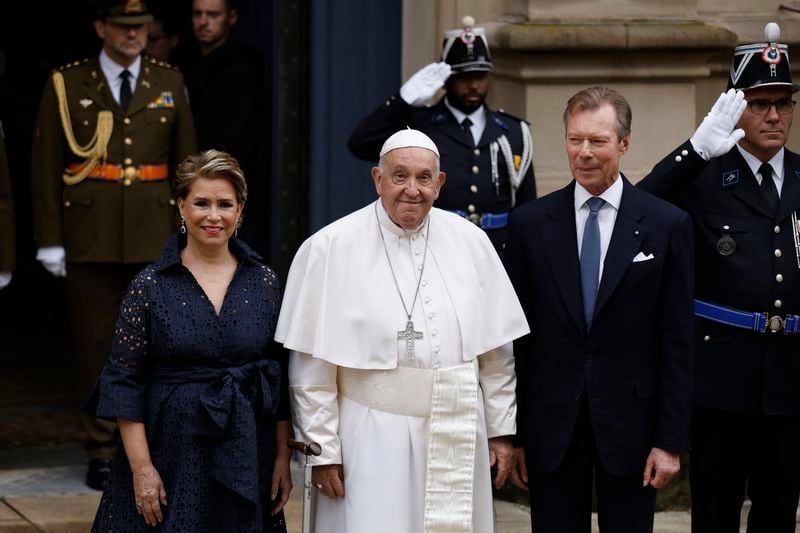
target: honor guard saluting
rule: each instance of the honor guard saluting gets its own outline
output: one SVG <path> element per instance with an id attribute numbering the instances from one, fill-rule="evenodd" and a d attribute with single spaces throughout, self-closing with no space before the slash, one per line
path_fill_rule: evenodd
<path id="1" fill-rule="evenodd" d="M 435 207 L 452 211 L 468 219 L 485 230 L 499 252 L 504 244 L 509 211 L 514 206 L 535 198 L 536 193 L 532 160 L 532 142 L 528 123 L 501 110 L 492 112 L 485 104 L 492 65 L 484 29 L 474 27 L 474 18 L 467 16 L 463 20 L 463 28 L 446 32 L 441 62 L 427 65 L 412 76 L 400 89 L 360 123 L 351 135 L 348 145 L 354 155 L 364 160 L 375 162 L 384 141 L 397 130 L 408 127 L 420 130 L 431 137 L 441 152 L 441 169 L 447 174 L 447 186 L 442 189 Z M 447 94 L 433 106 L 426 107 L 443 85 Z"/>
<path id="2" fill-rule="evenodd" d="M 36 257 L 53 275 L 66 277 L 70 314 L 80 363 L 79 380 L 82 394 L 86 396 L 100 374 L 108 352 L 113 325 L 121 295 L 136 272 L 159 257 L 164 244 L 176 225 L 176 214 L 169 184 L 173 167 L 196 149 L 194 128 L 181 74 L 168 65 L 141 56 L 147 40 L 147 23 L 153 19 L 142 1 L 131 0 L 106 2 L 95 19 L 95 30 L 104 44 L 98 57 L 66 65 L 52 74 L 43 91 L 33 142 L 32 179 L 35 230 L 39 248 Z M 85 417 L 88 436 L 89 466 L 87 485 L 98 489 L 104 486 L 114 448 L 114 425 Z"/>
<path id="3" fill-rule="evenodd" d="M 722 94 L 691 138 L 660 162 L 640 184 L 642 188 L 670 200 L 690 213 L 694 225 L 696 248 L 695 332 L 696 336 L 695 402 L 691 440 L 692 529 L 696 532 L 739 532 L 740 514 L 745 493 L 751 501 L 747 532 L 794 533 L 800 481 L 800 241 L 798 237 L 798 210 L 800 206 L 800 156 L 786 149 L 794 105 L 792 97 L 799 87 L 791 80 L 787 45 L 778 43 L 780 31 L 775 22 L 766 26 L 766 42 L 738 46 L 734 53 L 727 93 Z"/>
<path id="4" fill-rule="evenodd" d="M 0 121 L 0 289 L 5 288 L 11 281 L 15 263 L 15 229 L 14 208 L 11 179 L 9 173 L 2 125 Z"/>

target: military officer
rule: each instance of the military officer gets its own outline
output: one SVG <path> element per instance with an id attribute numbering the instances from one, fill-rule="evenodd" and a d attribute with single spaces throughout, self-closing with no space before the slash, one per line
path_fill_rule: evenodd
<path id="1" fill-rule="evenodd" d="M 105 362 L 120 296 L 135 273 L 160 256 L 164 243 L 175 228 L 176 215 L 169 182 L 174 166 L 197 149 L 194 128 L 181 74 L 169 66 L 141 55 L 147 41 L 147 23 L 153 20 L 144 3 L 138 0 L 111 0 L 100 9 L 94 25 L 103 47 L 98 57 L 69 64 L 54 72 L 43 90 L 33 143 L 32 178 L 34 224 L 38 245 L 37 258 L 53 275 L 66 277 L 70 315 L 80 363 L 79 376 L 81 395 L 88 395 Z M 114 426 L 86 416 L 89 458 L 88 485 L 98 489 L 103 488 L 114 448 Z"/>
<path id="2" fill-rule="evenodd" d="M 485 230 L 499 252 L 504 244 L 509 211 L 513 206 L 535 198 L 536 193 L 532 160 L 532 141 L 528 123 L 501 110 L 492 112 L 485 104 L 492 65 L 484 29 L 474 27 L 474 20 L 468 16 L 463 19 L 463 28 L 446 32 L 441 62 L 428 65 L 413 75 L 401 88 L 361 122 L 352 133 L 348 145 L 353 155 L 368 161 L 377 161 L 381 145 L 391 134 L 407 126 L 422 131 L 432 138 L 441 152 L 441 167 L 447 176 L 447 185 L 443 188 L 435 205 L 464 216 Z M 426 107 L 443 84 L 447 94 L 431 107 Z"/>
<path id="3" fill-rule="evenodd" d="M 0 289 L 5 288 L 11 281 L 15 263 L 15 229 L 14 208 L 11 179 L 9 174 L 2 122 L 0 122 Z"/>
<path id="4" fill-rule="evenodd" d="M 692 499 L 692 528 L 694 532 L 738 532 L 745 493 L 751 501 L 747 532 L 794 533 L 800 483 L 800 326 L 800 246 L 798 219 L 800 204 L 800 156 L 784 147 L 790 130 L 794 105 L 792 97 L 798 88 L 791 79 L 787 46 L 779 43 L 779 26 L 770 22 L 765 30 L 766 42 L 738 46 L 734 53 L 727 93 L 722 94 L 691 138 L 659 163 L 639 186 L 674 202 L 692 215 L 696 245 L 695 322 L 696 344 L 695 395 L 691 441 L 690 479 Z"/>

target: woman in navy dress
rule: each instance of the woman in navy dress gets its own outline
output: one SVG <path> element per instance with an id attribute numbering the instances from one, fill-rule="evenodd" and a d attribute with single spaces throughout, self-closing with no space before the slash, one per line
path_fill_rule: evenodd
<path id="1" fill-rule="evenodd" d="M 181 231 L 169 240 L 160 259 L 136 275 L 121 302 L 108 361 L 87 408 L 98 416 L 117 420 L 123 446 L 118 446 L 112 470 L 96 516 L 93 531 L 150 531 L 152 526 L 161 531 L 286 531 L 282 510 L 292 489 L 287 442 L 290 432 L 285 356 L 272 338 L 280 303 L 279 282 L 274 272 L 260 262 L 259 256 L 235 237 L 247 193 L 244 177 L 235 159 L 223 152 L 211 150 L 187 158 L 179 167 L 174 187 L 181 218 Z"/>

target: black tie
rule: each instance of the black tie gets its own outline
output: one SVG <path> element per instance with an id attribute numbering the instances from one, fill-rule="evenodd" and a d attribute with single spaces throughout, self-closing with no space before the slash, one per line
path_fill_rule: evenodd
<path id="1" fill-rule="evenodd" d="M 122 81 L 119 94 L 121 108 L 126 111 L 130 103 L 132 96 L 129 80 L 131 74 L 128 70 L 124 70 L 119 74 Z"/>
<path id="2" fill-rule="evenodd" d="M 461 121 L 461 126 L 462 130 L 466 133 L 469 140 L 470 145 L 474 145 L 474 139 L 472 135 L 471 128 L 473 122 L 466 116 L 462 122 Z"/>
<path id="3" fill-rule="evenodd" d="M 779 198 L 772 175 L 773 175 L 773 170 L 770 164 L 764 162 L 759 168 L 759 174 L 761 174 L 761 185 L 760 187 L 767 199 L 770 206 L 774 212 L 777 208 L 779 202 Z"/>

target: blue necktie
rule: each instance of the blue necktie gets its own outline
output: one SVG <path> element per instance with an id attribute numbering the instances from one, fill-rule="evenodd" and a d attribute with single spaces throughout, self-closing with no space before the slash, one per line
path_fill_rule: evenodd
<path id="1" fill-rule="evenodd" d="M 599 210 L 605 202 L 602 198 L 593 197 L 585 201 L 591 210 L 586 222 L 583 235 L 580 260 L 581 285 L 585 320 L 587 333 L 591 328 L 599 282 L 599 273 L 601 250 L 598 217 Z"/>

